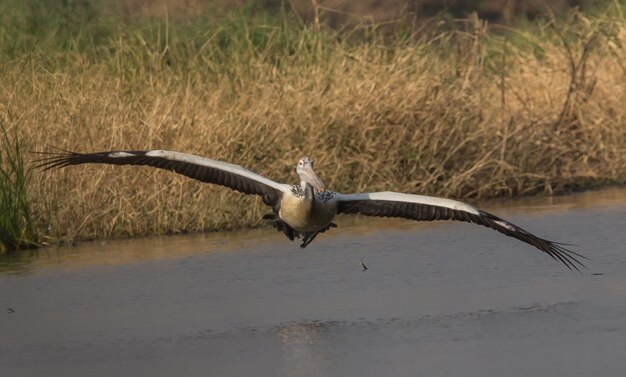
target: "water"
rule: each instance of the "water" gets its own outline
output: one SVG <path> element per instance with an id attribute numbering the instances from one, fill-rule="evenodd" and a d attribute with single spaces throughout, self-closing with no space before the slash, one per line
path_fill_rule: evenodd
<path id="1" fill-rule="evenodd" d="M 340 219 L 338 228 L 324 234 L 303 251 L 272 229 L 238 232 L 87 243 L 71 248 L 48 248 L 20 258 L 2 256 L 0 260 L 0 368 L 2 376 L 113 376 L 117 375 L 150 376 L 514 376 L 543 375 L 555 376 L 624 375 L 626 368 L 626 190 L 615 189 L 555 198 L 536 198 L 488 203 L 482 207 L 542 236 L 579 245 L 573 249 L 591 258 L 583 274 L 574 273 L 527 245 L 476 225 L 453 223 L 421 223 L 372 218 Z M 361 259 L 369 269 L 362 272 Z"/>

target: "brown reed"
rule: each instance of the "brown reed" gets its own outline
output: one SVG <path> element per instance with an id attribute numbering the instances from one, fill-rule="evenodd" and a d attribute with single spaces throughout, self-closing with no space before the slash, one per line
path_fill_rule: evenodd
<path id="1" fill-rule="evenodd" d="M 105 50 L 88 51 L 71 49 L 49 54 L 45 51 L 19 55 L 0 63 L 0 118 L 9 131 L 16 129 L 27 150 L 44 151 L 57 147 L 81 152 L 126 149 L 168 149 L 188 152 L 239 164 L 278 181 L 296 183 L 295 164 L 303 154 L 314 158 L 318 172 L 331 190 L 343 192 L 390 190 L 474 200 L 498 196 L 560 193 L 612 183 L 623 183 L 626 178 L 626 130 L 625 50 L 626 28 L 621 17 L 591 19 L 577 12 L 564 21 L 554 18 L 532 29 L 497 32 L 475 17 L 426 33 L 393 34 L 370 27 L 353 39 L 305 25 L 250 24 L 232 32 L 226 49 L 219 30 L 203 36 L 204 43 L 194 44 L 175 34 L 175 25 L 164 26 L 151 41 L 141 33 L 121 32 L 113 36 Z M 92 165 L 36 173 L 28 183 L 38 232 L 54 239 L 86 239 L 224 229 L 258 225 L 265 210 L 259 200 L 152 168 Z"/>

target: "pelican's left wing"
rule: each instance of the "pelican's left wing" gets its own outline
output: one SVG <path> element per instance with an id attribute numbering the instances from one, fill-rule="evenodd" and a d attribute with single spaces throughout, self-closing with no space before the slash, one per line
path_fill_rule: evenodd
<path id="1" fill-rule="evenodd" d="M 376 193 L 352 194 L 341 194 L 337 193 L 333 199 L 337 201 L 337 213 L 357 213 L 368 216 L 389 217 L 397 217 L 421 221 L 450 220 L 463 221 L 482 225 L 495 230 L 508 236 L 513 237 L 536 247 L 556 260 L 560 261 L 569 268 L 579 270 L 578 266 L 585 267 L 576 257 L 586 258 L 579 254 L 564 248 L 561 244 L 538 237 L 516 225 L 496 216 L 476 208 L 468 204 L 453 200 L 420 195 L 416 195 L 393 192 L 374 192 Z"/>
<path id="2" fill-rule="evenodd" d="M 37 161 L 45 170 L 53 168 L 89 163 L 96 163 L 120 165 L 145 165 L 172 171 L 203 182 L 221 185 L 246 194 L 260 195 L 266 205 L 275 206 L 279 201 L 283 193 L 287 192 L 291 189 L 291 185 L 281 184 L 253 172 L 238 165 L 215 160 L 190 154 L 173 151 L 158 150 L 136 151 L 128 150 L 126 151 L 112 151 L 92 153 L 81 153 L 66 151 L 55 153 L 40 153 L 49 156 Z"/>

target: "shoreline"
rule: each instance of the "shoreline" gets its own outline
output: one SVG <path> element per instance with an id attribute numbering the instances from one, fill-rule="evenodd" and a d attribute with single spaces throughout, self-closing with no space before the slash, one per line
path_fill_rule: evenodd
<path id="1" fill-rule="evenodd" d="M 278 182 L 295 182 L 294 166 L 299 158 L 308 154 L 327 185 L 337 192 L 396 191 L 474 201 L 492 197 L 522 196 L 543 192 L 551 194 L 608 184 L 626 183 L 626 92 L 623 87 L 626 35 L 624 17 L 609 10 L 594 16 L 572 11 L 566 19 L 540 20 L 502 35 L 476 17 L 458 20 L 425 31 L 399 22 L 396 35 L 369 25 L 358 35 L 343 36 L 329 28 L 303 24 L 289 14 L 271 14 L 180 20 L 109 24 L 106 33 L 90 22 L 66 26 L 78 28 L 84 40 L 60 33 L 48 45 L 35 38 L 0 40 L 0 76 L 5 84 L 0 87 L 0 123 L 10 137 L 19 139 L 25 164 L 35 158 L 24 151 L 49 151 L 54 147 L 81 152 L 118 150 L 165 149 L 191 153 L 241 165 Z M 103 239 L 151 234 L 170 234 L 258 226 L 265 211 L 259 204 L 261 200 L 205 185 L 168 172 L 146 168 L 91 165 L 44 172 L 33 171 L 22 181 L 29 208 L 21 215 L 32 228 L 32 242 L 66 239 Z M 12 181 L 0 186 L 11 192 Z M 15 237 L 21 237 L 20 225 L 15 227 Z"/>
<path id="2" fill-rule="evenodd" d="M 576 208 L 585 208 L 593 206 L 605 206 L 614 203 L 623 203 L 626 198 L 626 185 L 610 185 L 604 187 L 548 196 L 539 194 L 524 196 L 491 198 L 477 202 L 468 201 L 469 204 L 474 205 L 481 209 L 498 213 L 515 213 L 522 214 L 539 211 L 543 213 L 562 210 L 564 202 L 567 208 L 575 202 Z M 202 231 L 171 233 L 151 234 L 105 238 L 63 240 L 44 244 L 41 248 L 21 250 L 21 252 L 37 252 L 52 248 L 65 248 L 86 247 L 100 243 L 150 240 L 155 239 L 186 236 L 215 238 L 219 235 L 228 238 L 239 233 L 244 233 L 252 231 L 261 235 L 268 235 L 279 234 L 274 228 L 264 223 L 255 225 L 228 229 L 210 229 Z M 338 220 L 341 227 L 352 227 L 370 222 L 374 222 L 383 227 L 393 228 L 399 225 L 408 226 L 415 223 L 428 224 L 451 223 L 452 221 L 418 222 L 411 220 L 396 218 L 384 218 L 348 215 L 339 215 Z M 341 233 L 340 228 L 333 233 Z M 282 235 L 278 235 L 281 240 Z M 292 243 L 296 247 L 297 243 Z"/>

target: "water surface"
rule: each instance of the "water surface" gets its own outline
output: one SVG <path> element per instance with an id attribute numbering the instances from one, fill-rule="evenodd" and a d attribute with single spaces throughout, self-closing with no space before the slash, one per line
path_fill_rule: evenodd
<path id="1" fill-rule="evenodd" d="M 162 376 L 433 376 L 624 375 L 626 361 L 626 189 L 614 189 L 554 198 L 535 198 L 485 203 L 482 207 L 544 237 L 580 245 L 572 249 L 589 257 L 588 270 L 580 274 L 569 270 L 528 245 L 476 225 L 456 223 L 421 223 L 387 219 L 341 218 L 338 227 L 322 235 L 304 251 L 271 229 L 237 232 L 85 243 L 69 248 L 47 248 L 19 258 L 2 256 L 0 260 L 0 369 L 8 376 L 88 376 L 139 375 Z M 362 272 L 361 259 L 369 269 Z"/>

